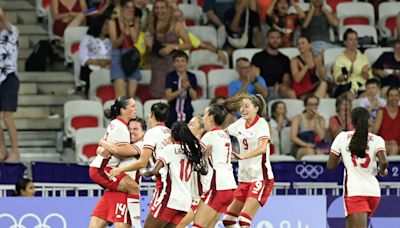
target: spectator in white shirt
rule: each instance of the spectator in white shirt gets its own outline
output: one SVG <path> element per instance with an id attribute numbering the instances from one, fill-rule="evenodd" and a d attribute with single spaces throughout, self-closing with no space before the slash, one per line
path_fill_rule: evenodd
<path id="1" fill-rule="evenodd" d="M 111 57 L 112 43 L 108 36 L 108 27 L 107 23 L 106 18 L 101 16 L 94 19 L 94 21 L 88 31 L 86 36 L 81 40 L 78 57 L 81 68 L 80 79 L 86 82 L 85 89 L 87 94 L 89 90 L 90 84 L 89 76 L 92 71 L 101 69 L 105 69 L 109 68 L 111 61 Z"/>
<path id="2" fill-rule="evenodd" d="M 19 80 L 17 76 L 18 45 L 19 30 L 9 22 L 1 7 L 0 9 L 0 118 L 2 118 L 7 129 L 11 143 L 11 151 L 8 153 L 5 146 L 3 129 L 0 126 L 0 162 L 4 160 L 14 162 L 19 160 L 19 156 L 17 138 L 17 130 L 13 118 L 13 112 L 16 112 L 18 100 Z"/>

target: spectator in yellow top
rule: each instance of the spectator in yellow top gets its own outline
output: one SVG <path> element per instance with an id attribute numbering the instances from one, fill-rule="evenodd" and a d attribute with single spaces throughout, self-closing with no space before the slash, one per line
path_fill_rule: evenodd
<path id="1" fill-rule="evenodd" d="M 362 92 L 365 91 L 365 85 L 367 80 L 372 77 L 371 68 L 369 64 L 368 59 L 357 49 L 358 43 L 358 39 L 357 32 L 350 28 L 345 31 L 343 36 L 343 40 L 346 48 L 344 52 L 338 56 L 334 64 L 334 77 L 335 81 L 339 86 L 336 88 L 334 96 L 337 97 L 347 91 L 350 98 L 354 98 Z M 344 66 L 347 70 L 348 74 L 348 83 L 346 84 L 345 78 L 341 71 Z"/>

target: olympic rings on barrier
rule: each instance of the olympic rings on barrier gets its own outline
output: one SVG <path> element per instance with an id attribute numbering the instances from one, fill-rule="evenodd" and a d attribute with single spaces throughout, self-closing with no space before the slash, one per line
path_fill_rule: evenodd
<path id="1" fill-rule="evenodd" d="M 315 165 L 309 164 L 303 165 L 305 164 L 300 164 L 295 167 L 296 174 L 297 174 L 303 179 L 311 178 L 314 179 L 318 178 L 324 171 L 324 167 L 323 169 L 322 165 Z"/>

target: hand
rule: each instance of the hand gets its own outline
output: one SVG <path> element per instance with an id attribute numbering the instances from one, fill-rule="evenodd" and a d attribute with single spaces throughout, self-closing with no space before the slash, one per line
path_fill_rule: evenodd
<path id="1" fill-rule="evenodd" d="M 387 176 L 388 175 L 388 171 L 386 168 L 383 172 L 379 172 L 379 175 L 383 177 Z"/>
<path id="2" fill-rule="evenodd" d="M 169 44 L 166 45 L 166 46 L 159 51 L 159 54 L 164 57 L 168 55 L 175 49 L 175 45 Z"/>
<path id="3" fill-rule="evenodd" d="M 362 74 L 365 74 L 363 75 L 367 74 L 368 75 L 370 68 L 371 67 L 367 64 L 368 65 L 363 66 L 362 70 Z"/>
<path id="4" fill-rule="evenodd" d="M 141 170 L 139 171 L 141 176 L 152 176 L 152 172 L 146 168 L 141 168 L 143 169 L 139 169 Z"/>
<path id="5" fill-rule="evenodd" d="M 261 72 L 260 74 L 260 68 L 255 66 L 252 66 L 251 72 L 252 78 L 253 80 L 257 78 L 259 75 L 260 77 Z"/>
<path id="6" fill-rule="evenodd" d="M 109 157 L 110 159 L 112 155 L 113 154 L 109 153 L 109 151 L 105 150 L 103 147 L 99 146 L 98 146 L 96 150 L 96 154 L 108 159 Z"/>
<path id="7" fill-rule="evenodd" d="M 152 34 L 146 34 L 144 38 L 145 43 L 147 47 L 152 47 L 154 42 L 154 37 L 150 35 Z"/>
<path id="8" fill-rule="evenodd" d="M 220 60 L 223 64 L 227 64 L 228 62 L 226 57 L 223 51 L 221 50 L 217 50 L 218 60 L 219 62 Z"/>
<path id="9" fill-rule="evenodd" d="M 188 80 L 184 82 L 183 87 L 186 89 L 184 90 L 189 90 L 187 89 L 191 88 L 190 82 Z"/>
<path id="10" fill-rule="evenodd" d="M 205 157 L 206 159 L 210 157 L 211 157 L 211 155 L 213 151 L 213 149 L 211 145 L 208 145 L 204 151 L 203 152 L 204 159 Z"/>
<path id="11" fill-rule="evenodd" d="M 109 177 L 110 180 L 114 180 L 116 176 L 120 175 L 121 173 L 121 172 L 120 168 L 112 168 L 114 169 L 110 170 Z"/>
<path id="12" fill-rule="evenodd" d="M 100 64 L 99 65 L 103 68 L 108 68 L 110 65 L 111 61 L 108 59 L 100 59 Z"/>
<path id="13" fill-rule="evenodd" d="M 310 143 L 306 143 L 308 144 L 304 147 L 309 148 L 315 148 L 315 145 Z"/>
<path id="14" fill-rule="evenodd" d="M 232 151 L 232 155 L 234 159 L 235 158 L 237 160 L 244 160 L 244 157 L 241 155 L 237 153 Z"/>

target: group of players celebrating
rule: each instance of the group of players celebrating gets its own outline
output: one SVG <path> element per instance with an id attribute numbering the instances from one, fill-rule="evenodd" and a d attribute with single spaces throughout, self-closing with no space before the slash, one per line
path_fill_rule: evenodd
<path id="1" fill-rule="evenodd" d="M 214 227 L 223 213 L 223 223 L 225 227 L 250 227 L 253 218 L 260 207 L 264 206 L 273 188 L 274 178 L 269 158 L 270 154 L 269 147 L 271 140 L 269 126 L 266 120 L 266 104 L 264 98 L 260 95 L 241 94 L 227 99 L 222 104 L 212 104 L 205 109 L 203 117 L 195 116 L 187 123 L 180 121 L 173 123 L 170 129 L 165 126 L 169 109 L 168 104 L 162 103 L 153 104 L 148 118 L 151 128 L 147 130 L 146 121 L 136 117 L 135 99 L 124 96 L 117 98 L 112 106 L 104 112 L 111 121 L 106 132 L 97 149 L 97 156 L 90 165 L 89 174 L 93 181 L 105 189 L 105 192 L 93 211 L 89 227 L 105 227 L 112 222 L 116 228 L 125 227 L 141 227 L 140 218 L 140 176 L 152 176 L 156 181 L 156 186 L 144 227 L 185 227 L 192 223 L 192 227 Z M 353 172 L 366 172 L 376 180 L 376 154 L 379 158 L 379 172 L 384 176 L 387 164 L 385 153 L 385 145 L 374 135 L 379 143 L 375 146 L 364 144 L 364 155 L 357 147 L 353 156 L 343 156 L 348 148 L 334 142 L 335 148 L 328 163 L 333 169 L 341 155 L 346 165 L 345 159 L 349 159 L 354 164 L 360 163 L 361 168 L 365 165 L 364 161 L 366 157 L 371 161 L 367 166 L 375 164 L 375 168 L 359 171 L 355 164 Z M 348 202 L 352 209 L 349 215 L 373 212 L 374 208 L 370 208 L 360 211 L 353 208 L 360 208 L 360 202 L 356 206 L 353 200 Z M 232 157 L 239 161 L 238 186 L 236 183 L 231 162 Z M 233 153 L 230 136 L 236 137 L 239 145 L 239 151 Z M 373 198 L 376 205 L 376 191 L 372 191 L 372 198 L 362 199 L 367 201 Z M 368 132 L 357 138 L 358 142 L 368 136 Z M 343 136 L 340 142 L 349 141 L 351 137 Z M 239 112 L 240 117 L 236 122 L 232 116 Z M 359 221 L 358 217 L 349 225 L 357 225 Z M 350 182 L 352 173 L 348 173 Z M 369 146 L 370 150 L 365 150 Z"/>

